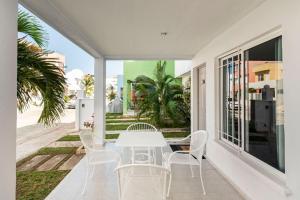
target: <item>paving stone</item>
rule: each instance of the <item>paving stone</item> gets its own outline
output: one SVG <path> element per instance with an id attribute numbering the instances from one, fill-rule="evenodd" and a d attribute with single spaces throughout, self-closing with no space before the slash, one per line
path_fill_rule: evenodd
<path id="1" fill-rule="evenodd" d="M 38 155 L 34 157 L 20 166 L 18 169 L 18 171 L 27 171 L 32 169 L 38 164 L 49 157 L 51 156 L 48 155 Z"/>
<path id="2" fill-rule="evenodd" d="M 80 161 L 83 156 L 84 155 L 73 155 L 72 157 L 68 159 L 65 163 L 58 168 L 58 170 L 70 170 Z"/>
<path id="3" fill-rule="evenodd" d="M 52 143 L 46 147 L 78 147 L 82 145 L 83 144 L 79 141 L 57 141 L 53 143 Z"/>
<path id="4" fill-rule="evenodd" d="M 69 154 L 58 154 L 60 155 L 55 155 L 55 156 L 51 158 L 47 161 L 37 168 L 37 171 L 47 171 L 52 169 L 68 155 Z"/>

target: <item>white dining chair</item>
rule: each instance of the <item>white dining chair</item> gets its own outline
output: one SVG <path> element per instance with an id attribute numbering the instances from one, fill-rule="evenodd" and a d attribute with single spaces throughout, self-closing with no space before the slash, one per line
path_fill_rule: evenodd
<path id="1" fill-rule="evenodd" d="M 170 153 L 165 153 L 164 156 L 164 165 L 172 172 L 172 165 L 189 165 L 191 172 L 193 178 L 194 174 L 192 166 L 197 165 L 195 166 L 199 166 L 200 178 L 204 196 L 206 193 L 203 181 L 202 172 L 202 159 L 207 141 L 208 136 L 207 131 L 203 130 L 199 130 L 199 131 L 194 132 L 189 136 L 186 139 L 190 138 L 190 146 L 189 150 L 185 151 L 177 151 Z M 169 197 L 172 178 L 172 173 L 171 174 L 168 190 L 168 195 Z"/>
<path id="2" fill-rule="evenodd" d="M 93 132 L 89 131 L 81 131 L 79 135 L 82 143 L 84 147 L 86 153 L 87 167 L 86 175 L 84 185 L 82 189 L 82 195 L 85 194 L 88 183 L 89 177 L 90 179 L 93 175 L 95 170 L 95 166 L 98 165 L 103 165 L 107 164 L 114 163 L 114 162 L 118 164 L 122 161 L 118 152 L 111 150 L 103 148 L 105 147 L 96 148 L 96 146 Z"/>
<path id="3" fill-rule="evenodd" d="M 136 132 L 142 131 L 145 132 L 157 132 L 157 131 L 156 127 L 148 123 L 140 122 L 136 122 L 138 123 L 134 123 L 129 126 L 128 125 L 127 131 Z"/>
<path id="4" fill-rule="evenodd" d="M 132 163 L 140 163 L 138 164 L 146 163 L 150 163 L 155 162 L 156 153 L 155 152 L 155 148 L 134 147 L 133 147 L 132 148 L 132 160 L 131 158 Z M 157 132 L 157 131 L 156 127 L 150 124 L 141 122 L 137 122 L 139 123 L 134 123 L 129 126 L 128 127 L 126 131 L 129 133 L 134 132 Z"/>
<path id="5" fill-rule="evenodd" d="M 164 167 L 156 165 L 150 164 L 128 164 L 130 165 L 125 165 L 117 167 L 115 171 L 118 177 L 118 182 L 119 200 L 166 200 L 167 196 L 168 187 L 168 183 L 170 180 L 170 170 Z"/>

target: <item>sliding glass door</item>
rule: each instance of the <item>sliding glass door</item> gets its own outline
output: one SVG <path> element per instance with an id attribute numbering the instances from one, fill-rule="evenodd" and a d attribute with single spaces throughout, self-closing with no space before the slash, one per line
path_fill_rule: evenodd
<path id="1" fill-rule="evenodd" d="M 244 62 L 246 75 L 245 90 L 245 151 L 246 151 L 257 158 L 284 172 L 284 116 L 283 93 L 283 73 L 281 36 L 258 45 L 245 51 L 244 54 Z"/>
<path id="2" fill-rule="evenodd" d="M 245 50 L 241 50 L 221 58 L 218 70 L 219 70 L 220 120 L 219 130 L 221 139 L 227 143 L 244 151 L 279 170 L 284 172 L 285 168 L 284 163 L 284 116 L 283 93 L 283 83 L 282 44 L 282 38 L 278 37 L 257 45 Z"/>

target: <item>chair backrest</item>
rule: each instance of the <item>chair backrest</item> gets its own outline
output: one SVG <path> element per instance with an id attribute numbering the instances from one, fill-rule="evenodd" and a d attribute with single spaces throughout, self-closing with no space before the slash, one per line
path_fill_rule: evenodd
<path id="1" fill-rule="evenodd" d="M 121 160 L 119 153 L 113 150 L 108 149 L 104 148 L 103 149 L 95 148 L 95 139 L 94 141 L 95 136 L 93 132 L 89 131 L 80 131 L 80 133 L 79 133 L 81 141 L 85 149 L 85 152 L 87 156 L 88 160 L 88 161 L 90 164 L 101 163 L 117 162 Z M 92 153 L 95 152 L 97 153 Z"/>
<path id="2" fill-rule="evenodd" d="M 95 144 L 94 141 L 95 143 L 94 137 L 94 133 L 91 131 L 80 131 L 80 134 L 79 132 L 80 139 L 86 151 L 87 154 L 89 150 L 93 149 Z"/>
<path id="3" fill-rule="evenodd" d="M 157 132 L 157 129 L 152 125 L 147 123 L 139 122 L 138 123 L 130 124 L 132 125 L 128 126 L 127 131 L 130 132 L 128 131 L 133 132 L 141 131 L 150 132 Z"/>
<path id="4" fill-rule="evenodd" d="M 120 166 L 115 169 L 118 175 L 119 197 L 120 200 L 127 199 L 136 199 L 136 197 L 140 197 L 138 199 L 148 200 L 161 199 L 165 199 L 167 194 L 167 187 L 170 180 L 170 170 L 164 167 L 156 165 L 148 164 L 129 164 L 127 165 Z"/>
<path id="5" fill-rule="evenodd" d="M 207 142 L 208 136 L 207 131 L 203 130 L 199 130 L 192 133 L 191 134 L 190 149 L 190 153 L 194 156 L 199 160 L 201 160 L 204 152 L 205 146 Z"/>

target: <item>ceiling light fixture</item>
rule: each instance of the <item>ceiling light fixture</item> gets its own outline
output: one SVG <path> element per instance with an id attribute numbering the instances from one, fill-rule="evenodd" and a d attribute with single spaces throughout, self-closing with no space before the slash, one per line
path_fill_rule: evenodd
<path id="1" fill-rule="evenodd" d="M 161 32 L 161 36 L 165 37 L 165 35 L 166 37 L 168 33 L 166 32 Z"/>

